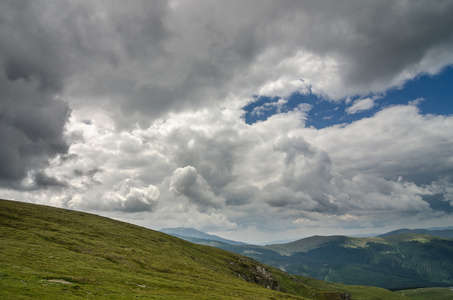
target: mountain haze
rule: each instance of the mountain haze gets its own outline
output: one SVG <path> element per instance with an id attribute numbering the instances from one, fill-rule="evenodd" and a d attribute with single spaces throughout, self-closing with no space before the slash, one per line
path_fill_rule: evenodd
<path id="1" fill-rule="evenodd" d="M 161 232 L 175 236 L 194 243 L 207 245 L 214 246 L 218 244 L 217 242 L 224 243 L 232 245 L 247 245 L 247 243 L 226 239 L 220 237 L 216 235 L 211 235 L 195 229 L 191 228 L 178 227 L 176 228 L 165 228 L 158 230 Z"/>

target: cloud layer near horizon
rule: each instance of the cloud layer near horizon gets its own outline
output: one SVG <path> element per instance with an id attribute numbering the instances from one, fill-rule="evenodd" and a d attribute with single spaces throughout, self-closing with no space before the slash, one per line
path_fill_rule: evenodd
<path id="1" fill-rule="evenodd" d="M 95 1 L 73 2 L 36 1 L 30 2 L 3 1 L 0 7 L 0 74 L 0 138 L 8 142 L 0 145 L 0 171 L 1 197 L 18 199 L 78 209 L 104 212 L 151 227 L 191 226 L 206 230 L 288 230 L 311 227 L 373 228 L 399 222 L 406 224 L 451 222 L 453 187 L 452 181 L 453 117 L 422 115 L 414 103 L 383 108 L 372 117 L 322 129 L 309 128 L 304 125 L 311 108 L 304 103 L 292 110 L 281 110 L 286 104 L 285 98 L 294 93 L 312 93 L 330 101 L 347 101 L 348 97 L 359 97 L 346 112 L 353 114 L 374 107 L 374 98 L 422 73 L 435 74 L 453 62 L 452 2 L 440 1 L 435 5 L 421 1 L 376 1 L 365 4 L 360 1 L 289 1 L 284 3 L 244 1 L 139 1 L 125 5 L 120 1 Z M 255 100 L 256 96 L 281 97 L 277 113 L 262 122 L 245 124 L 242 107 Z"/>

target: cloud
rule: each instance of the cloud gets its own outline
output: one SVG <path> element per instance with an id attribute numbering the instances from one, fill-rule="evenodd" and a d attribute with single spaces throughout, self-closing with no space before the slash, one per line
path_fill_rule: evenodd
<path id="1" fill-rule="evenodd" d="M 51 177 L 46 174 L 42 172 L 37 172 L 39 173 L 35 174 L 35 184 L 39 187 L 45 187 L 49 186 L 54 187 L 67 187 L 67 183 L 63 181 L 61 181 L 53 177 Z"/>
<path id="2" fill-rule="evenodd" d="M 413 100 L 412 100 L 408 102 L 409 105 L 413 105 L 416 106 L 423 102 L 424 101 L 426 100 L 423 98 L 418 98 Z"/>
<path id="3" fill-rule="evenodd" d="M 269 112 L 271 112 L 275 109 L 277 113 L 281 113 L 288 101 L 284 99 L 278 99 L 277 102 L 268 102 L 261 106 L 258 106 L 253 109 L 251 113 L 253 115 L 259 116 L 263 116 L 266 112 L 269 114 L 273 114 Z"/>
<path id="4" fill-rule="evenodd" d="M 146 186 L 142 181 L 129 178 L 127 178 L 115 185 L 114 188 L 114 192 L 107 192 L 102 196 L 100 206 L 101 209 L 110 210 L 118 210 L 129 213 L 145 211 L 153 211 L 157 205 L 160 194 L 159 189 L 152 185 Z"/>
<path id="5" fill-rule="evenodd" d="M 450 17 L 453 6 L 449 1 L 443 1 L 435 6 L 423 3 L 413 6 L 411 2 L 376 1 L 365 5 L 359 5 L 354 1 L 347 1 L 339 7 L 334 0 L 323 3 L 312 1 L 289 1 L 284 4 L 231 1 L 227 4 L 192 1 L 157 2 L 137 1 L 131 6 L 118 1 L 90 1 L 54 4 L 46 1 L 17 4 L 6 2 L 1 5 L 5 20 L 1 31 L 3 43 L 1 50 L 10 79 L 36 78 L 41 89 L 60 91 L 71 100 L 72 108 L 88 107 L 94 102 L 113 113 L 116 126 L 129 129 L 137 124 L 147 128 L 151 121 L 169 112 L 181 112 L 188 108 L 200 109 L 222 101 L 233 92 L 241 98 L 244 105 L 253 94 L 284 97 L 296 92 L 324 95 L 333 100 L 355 95 L 383 92 L 392 86 L 401 86 L 405 81 L 423 72 L 436 73 L 446 64 L 451 64 L 452 33 L 446 29 L 453 25 Z M 379 15 L 388 16 L 384 21 Z"/>
<path id="6" fill-rule="evenodd" d="M 346 176 L 351 177 L 358 172 L 379 176 L 389 180 L 401 176 L 405 179 L 419 184 L 424 183 L 428 184 L 440 177 L 448 175 L 452 167 L 450 162 L 451 154 L 445 150 L 452 146 L 453 140 L 444 134 L 453 126 L 451 117 L 423 115 L 419 112 L 418 108 L 412 105 L 402 105 L 386 108 L 376 113 L 373 117 L 362 119 L 343 127 L 336 126 L 323 129 L 318 132 L 306 132 L 305 139 L 320 148 L 328 152 L 334 165 L 344 171 Z"/>
<path id="7" fill-rule="evenodd" d="M 200 175 L 194 167 L 190 166 L 187 166 L 183 168 L 179 168 L 174 171 L 171 179 L 170 188 L 176 195 L 182 195 L 188 198 L 190 202 L 196 205 L 204 212 L 208 207 L 219 208 L 222 200 L 217 197 L 213 192 L 207 181 Z"/>
<path id="8" fill-rule="evenodd" d="M 240 110 L 210 110 L 181 113 L 163 121 L 157 121 L 147 129 L 137 129 L 130 132 L 118 132 L 104 114 L 104 122 L 94 121 L 88 124 L 76 113 L 71 117 L 67 136 L 78 134 L 69 151 L 70 160 L 55 159 L 45 174 L 49 177 L 68 184 L 63 195 L 55 189 L 37 194 L 16 194 L 2 189 L 2 194 L 16 198 L 26 197 L 37 202 L 99 212 L 155 228 L 167 226 L 190 226 L 205 230 L 222 226 L 239 231 L 253 229 L 261 231 L 294 230 L 305 227 L 356 228 L 387 226 L 396 220 L 417 223 L 416 219 L 448 221 L 449 215 L 441 206 L 432 206 L 433 201 L 451 202 L 451 153 L 453 142 L 444 134 L 453 128 L 452 118 L 443 116 L 423 116 L 414 105 L 388 107 L 368 118 L 346 125 L 317 129 L 304 127 L 304 112 L 297 109 L 270 117 L 264 121 L 249 126 L 242 121 Z M 126 217 L 119 212 L 133 212 L 143 217 Z M 101 119 L 97 111 L 95 120 Z"/>
<path id="9" fill-rule="evenodd" d="M 256 187 L 235 182 L 235 184 L 232 184 L 224 189 L 222 193 L 226 200 L 226 205 L 242 206 L 248 204 L 252 202 L 255 196 L 260 191 Z"/>
<path id="10" fill-rule="evenodd" d="M 38 0 L 31 2 L 3 1 L 0 5 L 0 91 L 0 139 L 5 142 L 0 144 L 0 189 L 2 196 L 53 205 L 101 212 L 151 227 L 188 226 L 200 228 L 227 228 L 246 231 L 302 230 L 303 226 L 363 228 L 399 221 L 407 223 L 452 221 L 448 211 L 435 203 L 451 204 L 453 142 L 448 134 L 453 128 L 452 116 L 423 115 L 416 107 L 417 99 L 406 105 L 376 109 L 376 96 L 422 74 L 435 74 L 453 62 L 452 1 L 440 1 L 435 4 L 409 1 L 372 1 L 365 4 L 354 1 L 287 1 L 283 4 L 270 1 L 174 1 L 125 3 L 121 1 L 54 2 Z M 308 103 L 290 104 L 292 93 L 312 94 L 326 100 L 358 99 L 347 108 L 346 113 L 354 114 L 374 108 L 375 114 L 352 123 L 318 129 L 305 126 L 312 108 Z M 275 97 L 281 100 L 258 107 L 254 113 L 276 112 L 265 120 L 252 124 L 245 124 L 243 108 L 261 96 Z"/>
<path id="11" fill-rule="evenodd" d="M 0 89 L 2 93 L 0 105 L 0 138 L 3 142 L 0 148 L 0 183 L 11 182 L 20 188 L 20 181 L 26 177 L 28 172 L 41 170 L 48 165 L 48 160 L 58 155 L 67 153 L 69 146 L 65 140 L 64 135 L 65 126 L 70 113 L 69 105 L 61 99 L 54 96 L 53 93 L 41 90 L 38 81 L 34 79 L 7 79 L 3 71 L 0 75 Z"/>
<path id="12" fill-rule="evenodd" d="M 58 155 L 67 153 L 69 147 L 64 138 L 64 129 L 71 111 L 69 104 L 60 97 L 66 76 L 66 66 L 64 54 L 59 47 L 62 42 L 56 34 L 58 29 L 40 21 L 41 16 L 36 14 L 34 3 L 18 3 L 7 1 L 0 4 L 0 17 L 2 21 L 0 32 L 0 40 L 5 41 L 0 44 L 0 88 L 2 92 L 0 104 L 0 138 L 3 142 L 0 148 L 0 184 L 14 184 L 17 188 L 21 188 L 20 181 L 27 177 L 28 172 L 38 171 L 37 184 L 47 186 L 49 182 L 43 182 L 44 177 L 40 176 L 42 169 L 48 166 L 48 160 Z"/>
<path id="13" fill-rule="evenodd" d="M 352 105 L 346 109 L 346 113 L 350 114 L 354 114 L 363 111 L 368 110 L 374 107 L 375 105 L 374 100 L 370 98 L 364 98 L 366 99 L 361 99 L 354 101 L 353 105 Z"/>
<path id="14" fill-rule="evenodd" d="M 285 153 L 285 167 L 282 171 L 280 181 L 272 183 L 264 188 L 271 191 L 272 198 L 271 205 L 282 206 L 281 201 L 286 202 L 293 203 L 295 202 L 288 199 L 298 199 L 307 204 L 297 208 L 309 211 L 317 210 L 320 211 L 337 210 L 335 206 L 330 200 L 332 191 L 331 181 L 333 177 L 330 157 L 327 153 L 316 148 L 312 145 L 306 142 L 303 137 L 288 137 L 284 136 L 279 139 L 276 150 Z M 278 193 L 283 192 L 283 195 L 272 195 L 276 192 Z M 279 203 L 275 201 L 281 199 Z M 279 190 L 278 186 L 283 188 Z M 292 195 L 288 194 L 292 191 Z"/>

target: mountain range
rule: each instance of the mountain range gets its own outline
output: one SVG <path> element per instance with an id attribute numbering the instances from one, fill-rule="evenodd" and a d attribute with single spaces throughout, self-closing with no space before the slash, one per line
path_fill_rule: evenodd
<path id="1" fill-rule="evenodd" d="M 433 286 L 453 286 L 453 240 L 448 238 L 453 234 L 453 229 L 432 230 L 422 229 L 401 229 L 375 237 L 321 236 L 313 236 L 288 243 L 263 246 L 253 245 L 240 245 L 229 243 L 211 242 L 207 239 L 200 242 L 247 256 L 266 264 L 271 265 L 292 274 L 307 276 L 336 283 L 368 285 L 391 289 L 396 289 Z"/>
<path id="2" fill-rule="evenodd" d="M 158 230 L 161 232 L 178 237 L 180 238 L 194 243 L 206 245 L 213 246 L 219 245 L 219 242 L 228 244 L 233 245 L 247 245 L 247 243 L 236 241 L 225 239 L 220 237 L 216 235 L 211 235 L 195 229 L 191 228 L 178 227 L 176 228 L 165 228 Z"/>

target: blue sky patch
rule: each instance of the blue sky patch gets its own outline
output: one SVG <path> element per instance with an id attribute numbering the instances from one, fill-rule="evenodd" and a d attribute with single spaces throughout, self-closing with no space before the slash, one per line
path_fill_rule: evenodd
<path id="1" fill-rule="evenodd" d="M 452 101 L 453 87 L 453 67 L 451 66 L 446 68 L 438 74 L 433 76 L 429 75 L 422 75 L 417 77 L 413 80 L 407 82 L 403 87 L 390 89 L 384 94 L 380 96 L 371 95 L 346 99 L 334 102 L 322 98 L 314 94 L 302 94 L 296 93 L 292 95 L 287 99 L 283 99 L 276 97 L 255 96 L 255 101 L 244 107 L 245 114 L 244 119 L 247 124 L 252 124 L 260 121 L 264 121 L 271 116 L 278 113 L 284 113 L 292 110 L 302 103 L 310 104 L 311 109 L 308 113 L 307 127 L 312 126 L 319 129 L 339 124 L 348 124 L 360 119 L 370 117 L 383 108 L 396 105 L 405 105 L 411 102 L 415 102 L 422 114 L 447 115 L 453 114 L 453 105 Z"/>

